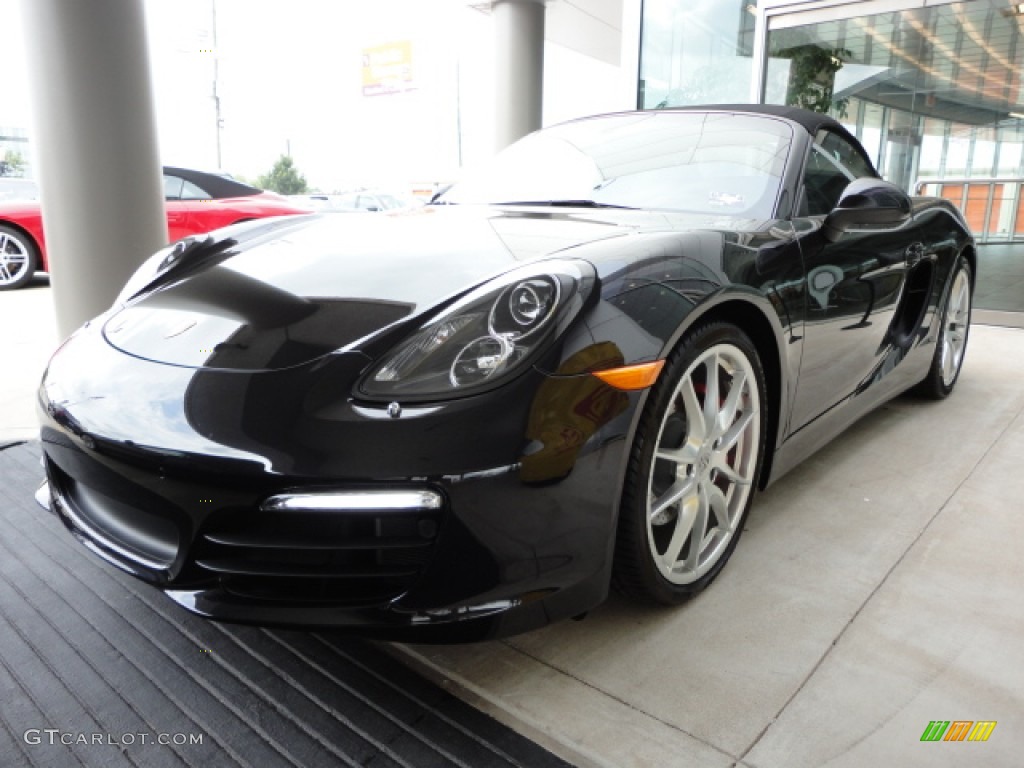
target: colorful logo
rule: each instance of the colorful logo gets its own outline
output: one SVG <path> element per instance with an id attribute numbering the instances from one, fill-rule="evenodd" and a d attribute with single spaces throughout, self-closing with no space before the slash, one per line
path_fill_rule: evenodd
<path id="1" fill-rule="evenodd" d="M 998 721 L 930 721 L 919 741 L 987 741 Z"/>

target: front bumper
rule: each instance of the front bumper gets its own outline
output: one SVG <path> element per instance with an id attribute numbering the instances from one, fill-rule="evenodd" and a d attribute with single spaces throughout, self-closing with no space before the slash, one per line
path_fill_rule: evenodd
<path id="1" fill-rule="evenodd" d="M 496 392 L 391 418 L 333 395 L 353 373 L 352 360 L 337 360 L 276 372 L 248 373 L 191 370 L 138 360 L 116 352 L 87 328 L 64 346 L 54 358 L 41 386 L 42 442 L 52 508 L 86 546 L 112 564 L 159 587 L 185 608 L 213 619 L 256 624 L 339 628 L 383 638 L 430 642 L 478 640 L 520 632 L 590 610 L 606 598 L 629 399 L 552 460 L 557 477 L 538 470 L 536 436 L 554 434 L 578 412 L 580 377 L 551 378 L 532 371 Z M 522 461 L 526 444 L 533 447 L 528 473 Z"/>

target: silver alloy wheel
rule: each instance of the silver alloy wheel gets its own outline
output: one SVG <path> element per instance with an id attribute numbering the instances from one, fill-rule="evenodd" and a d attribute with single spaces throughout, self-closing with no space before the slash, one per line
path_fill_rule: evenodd
<path id="1" fill-rule="evenodd" d="M 691 584 L 708 572 L 720 558 L 735 535 L 752 489 L 760 442 L 759 394 L 757 379 L 747 356 L 733 344 L 722 343 L 705 350 L 681 377 L 659 429 L 657 445 L 648 483 L 647 522 L 649 547 L 658 572 L 675 585 Z"/>
<path id="2" fill-rule="evenodd" d="M 967 270 L 960 268 L 955 276 L 946 307 L 941 352 L 941 372 L 943 385 L 950 388 L 953 384 L 961 366 L 966 345 L 971 305 L 970 279 Z"/>
<path id="3" fill-rule="evenodd" d="M 30 267 L 30 257 L 28 248 L 22 240 L 6 232 L 0 232 L 0 286 L 12 284 L 22 279 L 25 272 Z"/>

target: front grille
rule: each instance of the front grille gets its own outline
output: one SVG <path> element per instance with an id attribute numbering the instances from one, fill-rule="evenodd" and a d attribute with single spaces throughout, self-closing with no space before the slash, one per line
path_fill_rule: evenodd
<path id="1" fill-rule="evenodd" d="M 411 588 L 429 561 L 440 523 L 440 510 L 290 510 L 286 512 L 242 510 L 217 513 L 207 522 L 194 552 L 194 563 L 200 574 L 216 579 L 225 591 L 242 597 L 280 601 L 322 602 L 343 605 L 363 605 L 390 600 Z"/>

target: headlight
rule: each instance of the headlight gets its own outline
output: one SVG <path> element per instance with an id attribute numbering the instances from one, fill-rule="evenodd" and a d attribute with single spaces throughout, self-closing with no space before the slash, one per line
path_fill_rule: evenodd
<path id="1" fill-rule="evenodd" d="M 120 292 L 114 302 L 115 307 L 125 303 L 136 294 L 141 291 L 161 274 L 179 261 L 191 244 L 192 240 L 181 240 L 158 251 L 144 261 L 142 265 L 134 272 Z"/>
<path id="2" fill-rule="evenodd" d="M 458 395 L 491 387 L 522 369 L 551 338 L 565 328 L 582 306 L 594 282 L 594 271 L 588 263 L 574 261 L 548 261 L 515 270 L 483 285 L 429 319 L 370 369 L 357 386 L 358 392 L 372 398 L 425 399 Z"/>

